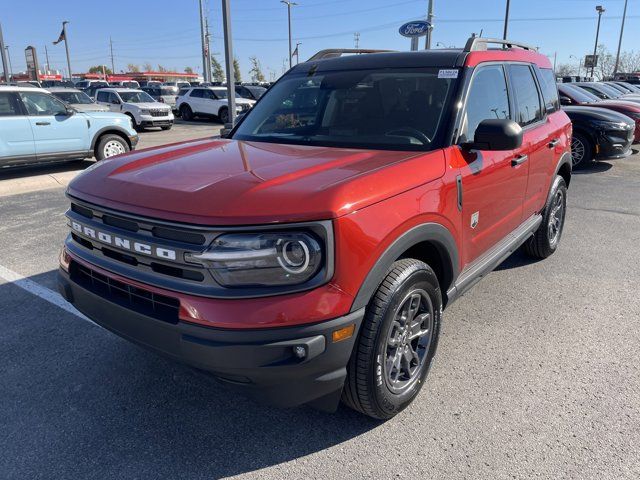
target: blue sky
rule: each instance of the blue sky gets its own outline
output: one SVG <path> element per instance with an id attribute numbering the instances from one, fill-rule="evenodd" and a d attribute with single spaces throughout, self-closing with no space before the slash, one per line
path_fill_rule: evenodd
<path id="1" fill-rule="evenodd" d="M 0 0 L 0 16 L 6 44 L 10 46 L 13 71 L 25 69 L 24 48 L 32 44 L 38 49 L 39 63 L 44 64 L 44 44 L 48 48 L 52 68 L 65 68 L 64 44 L 52 45 L 60 33 L 62 20 L 69 20 L 68 32 L 74 72 L 86 71 L 90 65 L 109 64 L 109 36 L 113 39 L 116 71 L 125 70 L 127 64 L 150 63 L 180 70 L 188 66 L 201 73 L 198 7 L 198 0 L 109 0 L 105 2 L 67 0 L 56 2 L 28 0 Z M 360 47 L 408 50 L 410 41 L 399 36 L 398 27 L 404 21 L 424 17 L 428 0 L 295 0 L 300 4 L 292 9 L 294 43 L 300 42 L 301 59 L 306 59 L 320 49 L 334 47 L 353 47 L 353 32 L 360 32 Z M 511 0 L 509 38 L 539 46 L 541 52 L 551 56 L 557 51 L 558 63 L 575 62 L 569 55 L 581 56 L 593 49 L 596 24 L 595 4 L 602 4 L 606 9 L 602 21 L 600 41 L 615 53 L 624 0 Z M 249 57 L 256 55 L 261 62 L 265 75 L 280 74 L 287 55 L 287 28 L 286 7 L 277 0 L 231 0 L 232 8 L 234 47 L 244 78 L 248 79 Z M 433 43 L 461 46 L 472 32 L 483 30 L 483 36 L 502 37 L 505 0 L 435 0 L 435 16 Z M 622 50 L 640 50 L 640 5 L 630 0 Z M 221 8 L 219 0 L 208 0 L 209 20 L 213 38 L 212 52 L 220 52 L 219 59 L 223 59 Z"/>

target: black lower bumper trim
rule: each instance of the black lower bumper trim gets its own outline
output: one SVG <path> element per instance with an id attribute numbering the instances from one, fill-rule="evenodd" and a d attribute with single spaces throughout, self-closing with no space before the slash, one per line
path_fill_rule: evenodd
<path id="1" fill-rule="evenodd" d="M 346 368 L 364 313 L 364 308 L 343 317 L 311 325 L 253 330 L 234 330 L 211 328 L 180 321 L 176 324 L 163 322 L 109 301 L 72 281 L 64 270 L 59 270 L 58 283 L 60 293 L 81 312 L 98 324 L 122 337 L 142 346 L 211 373 L 221 380 L 241 386 L 247 393 L 268 404 L 284 407 L 294 406 L 327 398 L 331 405 L 315 405 L 328 410 L 335 409 L 346 375 Z M 356 324 L 353 337 L 336 343 L 332 343 L 332 331 L 352 324 Z M 303 347 L 305 354 L 302 359 L 295 355 L 294 347 Z"/>

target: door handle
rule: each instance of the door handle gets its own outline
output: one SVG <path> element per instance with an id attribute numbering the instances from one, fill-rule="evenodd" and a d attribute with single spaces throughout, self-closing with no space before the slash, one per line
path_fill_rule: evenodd
<path id="1" fill-rule="evenodd" d="M 46 122 L 42 121 L 44 122 L 36 122 L 36 125 L 39 126 L 45 126 L 50 125 L 50 122 Z"/>
<path id="2" fill-rule="evenodd" d="M 551 140 L 548 144 L 548 148 L 552 149 L 553 148 L 558 145 L 559 141 L 560 140 L 556 138 L 556 139 Z"/>
<path id="3" fill-rule="evenodd" d="M 528 156 L 526 155 L 520 155 L 513 159 L 512 158 L 511 165 L 513 167 L 515 167 L 522 164 L 528 160 Z"/>

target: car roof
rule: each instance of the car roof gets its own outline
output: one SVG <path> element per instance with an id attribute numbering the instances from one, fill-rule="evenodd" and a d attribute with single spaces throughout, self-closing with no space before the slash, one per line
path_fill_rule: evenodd
<path id="1" fill-rule="evenodd" d="M 140 92 L 143 90 L 137 89 L 128 88 L 116 87 L 111 87 L 107 88 L 104 88 L 100 90 L 119 93 L 134 92 Z"/>
<path id="2" fill-rule="evenodd" d="M 0 91 L 23 91 L 30 92 L 37 91 L 45 93 L 49 93 L 44 89 L 36 86 L 30 87 L 26 87 L 10 85 L 1 85 L 0 83 Z"/>
<path id="3" fill-rule="evenodd" d="M 66 92 L 83 93 L 82 91 L 76 88 L 72 87 L 66 87 L 61 86 L 57 87 L 50 87 L 45 89 L 52 93 L 57 92 Z"/>

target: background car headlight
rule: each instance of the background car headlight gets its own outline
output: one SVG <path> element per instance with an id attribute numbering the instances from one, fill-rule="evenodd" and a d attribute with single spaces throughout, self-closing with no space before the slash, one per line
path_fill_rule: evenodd
<path id="1" fill-rule="evenodd" d="M 242 233 L 224 234 L 216 238 L 208 249 L 201 253 L 187 255 L 187 260 L 202 263 L 210 270 L 217 282 L 226 287 L 267 286 L 281 286 L 302 284 L 313 278 L 323 266 L 323 248 L 313 234 L 305 232 L 264 233 Z"/>

